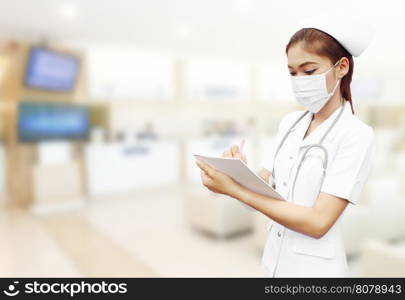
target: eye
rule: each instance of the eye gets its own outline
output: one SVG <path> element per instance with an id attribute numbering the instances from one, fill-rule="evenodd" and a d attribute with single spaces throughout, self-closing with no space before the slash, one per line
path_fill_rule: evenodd
<path id="1" fill-rule="evenodd" d="M 291 77 L 292 76 L 295 76 L 297 74 L 294 72 L 290 72 Z"/>
<path id="2" fill-rule="evenodd" d="M 314 73 L 317 69 L 313 69 L 311 70 L 305 71 L 304 73 L 308 75 L 310 75 Z"/>

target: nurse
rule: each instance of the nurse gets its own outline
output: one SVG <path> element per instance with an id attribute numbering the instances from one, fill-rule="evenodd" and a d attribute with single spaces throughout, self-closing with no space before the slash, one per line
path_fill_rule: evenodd
<path id="1" fill-rule="evenodd" d="M 287 201 L 278 200 L 255 193 L 245 188 L 231 178 L 200 161 L 195 162 L 200 168 L 203 185 L 213 192 L 224 194 L 234 198 L 269 217 L 267 237 L 262 256 L 262 266 L 268 277 L 349 277 L 344 245 L 340 229 L 341 218 L 348 204 L 355 204 L 370 172 L 374 150 L 374 130 L 355 116 L 353 106 L 350 87 L 353 73 L 353 56 L 359 56 L 371 42 L 373 30 L 365 25 L 339 17 L 323 16 L 305 20 L 286 45 L 286 52 L 292 88 L 297 101 L 306 109 L 287 113 L 280 122 L 274 148 L 260 173 L 261 177 L 272 185 Z M 242 157 L 236 144 L 228 151 L 224 152 L 223 156 Z"/>

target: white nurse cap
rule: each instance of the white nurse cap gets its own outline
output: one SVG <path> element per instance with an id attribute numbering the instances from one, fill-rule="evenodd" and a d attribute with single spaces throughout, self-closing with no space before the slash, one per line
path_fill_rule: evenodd
<path id="1" fill-rule="evenodd" d="M 297 30 L 304 28 L 315 28 L 328 34 L 334 38 L 353 56 L 357 57 L 368 47 L 372 40 L 375 32 L 375 30 L 372 26 L 357 19 L 352 19 L 345 15 L 326 14 L 305 19 L 298 24 Z"/>

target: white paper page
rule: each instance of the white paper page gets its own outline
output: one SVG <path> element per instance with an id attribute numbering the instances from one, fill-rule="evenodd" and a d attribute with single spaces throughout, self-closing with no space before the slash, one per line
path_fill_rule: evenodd
<path id="1" fill-rule="evenodd" d="M 211 157 L 195 154 L 194 153 L 195 158 L 201 161 L 206 163 L 212 167 L 225 174 L 229 176 L 243 186 L 256 193 L 278 199 L 285 200 L 282 196 L 278 193 L 259 176 L 248 167 L 243 161 L 238 158 L 226 157 Z"/>

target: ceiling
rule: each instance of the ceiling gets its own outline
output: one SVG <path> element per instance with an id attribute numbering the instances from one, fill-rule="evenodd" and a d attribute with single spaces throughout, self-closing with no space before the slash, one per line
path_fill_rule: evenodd
<path id="1" fill-rule="evenodd" d="M 353 13 L 372 22 L 379 29 L 379 36 L 368 55 L 378 55 L 377 59 L 386 60 L 381 51 L 387 51 L 386 45 L 393 45 L 389 48 L 390 53 L 398 53 L 399 60 L 404 60 L 405 45 L 403 41 L 405 22 L 405 17 L 403 1 L 386 0 L 382 1 L 347 0 L 333 1 L 311 0 L 302 1 L 244 0 L 74 0 L 67 1 L 48 0 L 0 0 L 0 38 L 9 38 L 36 41 L 45 38 L 49 40 L 74 42 L 131 45 L 182 54 L 212 55 L 222 57 L 231 57 L 250 60 L 276 58 L 283 56 L 284 46 L 292 32 L 294 23 L 303 17 L 319 13 L 341 11 L 343 16 L 347 13 Z"/>

